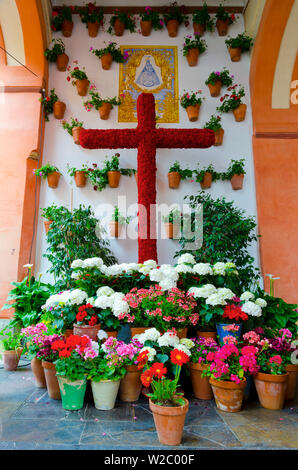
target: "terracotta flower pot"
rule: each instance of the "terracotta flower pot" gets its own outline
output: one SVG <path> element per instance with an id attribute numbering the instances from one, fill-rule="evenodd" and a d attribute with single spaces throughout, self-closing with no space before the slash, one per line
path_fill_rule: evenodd
<path id="1" fill-rule="evenodd" d="M 141 19 L 140 23 L 141 31 L 143 36 L 149 36 L 151 34 L 152 26 L 152 21 L 142 21 Z"/>
<path id="2" fill-rule="evenodd" d="M 194 33 L 199 33 L 201 37 L 202 36 L 203 36 L 206 30 L 206 25 L 202 24 L 199 24 L 195 22 L 193 22 L 193 25 Z"/>
<path id="3" fill-rule="evenodd" d="M 66 338 L 67 338 L 73 334 L 73 329 L 66 329 L 63 336 Z"/>
<path id="4" fill-rule="evenodd" d="M 217 338 L 217 332 L 215 331 L 210 332 L 208 331 L 203 331 L 197 330 L 197 338 L 210 338 L 214 339 L 215 342 Z"/>
<path id="5" fill-rule="evenodd" d="M 67 54 L 63 53 L 64 54 L 59 54 L 57 57 L 56 64 L 58 71 L 66 71 L 67 66 L 69 61 L 69 57 Z"/>
<path id="6" fill-rule="evenodd" d="M 286 370 L 289 375 L 288 376 L 288 380 L 286 394 L 286 400 L 293 400 L 295 397 L 296 384 L 298 372 L 298 364 L 289 364 L 286 366 Z"/>
<path id="7" fill-rule="evenodd" d="M 80 95 L 78 96 L 86 96 L 87 94 L 90 82 L 88 79 L 84 79 L 82 80 L 76 80 L 75 84 L 76 84 L 78 94 Z"/>
<path id="8" fill-rule="evenodd" d="M 34 357 L 31 361 L 31 368 L 33 372 L 35 379 L 35 384 L 37 388 L 46 388 L 46 381 L 45 376 L 44 369 L 42 366 L 42 361 L 40 360 L 36 357 Z"/>
<path id="9" fill-rule="evenodd" d="M 210 378 L 209 380 L 212 388 L 216 404 L 219 410 L 232 413 L 237 412 L 241 410 L 242 403 L 244 395 L 244 390 L 246 385 L 246 381 L 245 377 L 238 385 L 234 382 L 230 381 L 225 381 L 217 380 Z"/>
<path id="10" fill-rule="evenodd" d="M 91 384 L 94 401 L 95 408 L 101 410 L 109 410 L 114 408 L 117 395 L 119 389 L 120 381 L 104 380 L 97 382 L 91 379 Z"/>
<path id="11" fill-rule="evenodd" d="M 127 372 L 120 382 L 119 393 L 120 400 L 127 402 L 134 402 L 138 400 L 142 389 L 142 384 L 140 378 L 142 371 L 138 369 L 136 365 L 129 365 L 125 367 Z"/>
<path id="12" fill-rule="evenodd" d="M 160 443 L 167 445 L 178 446 L 181 442 L 186 414 L 188 412 L 189 404 L 188 400 L 184 397 L 183 399 L 185 403 L 183 406 L 166 407 L 168 406 L 161 406 L 154 403 L 149 399 L 149 406 L 153 414 L 155 425 Z"/>
<path id="13" fill-rule="evenodd" d="M 86 174 L 84 171 L 76 171 L 74 177 L 75 183 L 77 187 L 85 187 L 87 179 Z"/>
<path id="14" fill-rule="evenodd" d="M 208 172 L 206 172 L 203 179 L 200 183 L 202 189 L 207 189 L 211 187 L 212 181 L 212 173 Z"/>
<path id="15" fill-rule="evenodd" d="M 86 325 L 82 325 L 74 324 L 73 327 L 73 334 L 75 335 L 82 336 L 87 335 L 91 340 L 96 341 L 97 341 L 97 334 L 100 329 L 100 324 L 92 325 L 94 326 Z"/>
<path id="16" fill-rule="evenodd" d="M 181 176 L 179 172 L 169 172 L 168 175 L 168 180 L 169 188 L 173 189 L 177 189 L 179 187 L 181 179 Z"/>
<path id="17" fill-rule="evenodd" d="M 118 332 L 116 331 L 106 331 L 106 332 L 108 336 L 108 338 L 113 337 L 113 338 L 117 338 Z"/>
<path id="18" fill-rule="evenodd" d="M 218 32 L 219 36 L 223 36 L 227 35 L 229 26 L 229 20 L 224 21 L 219 19 L 216 21 L 216 25 Z"/>
<path id="19" fill-rule="evenodd" d="M 98 33 L 100 24 L 99 22 L 88 22 L 87 25 L 89 37 L 96 37 Z"/>
<path id="20" fill-rule="evenodd" d="M 109 70 L 113 61 L 113 57 L 112 54 L 108 53 L 101 56 L 101 60 L 102 68 L 105 70 Z"/>
<path id="21" fill-rule="evenodd" d="M 52 363 L 47 361 L 42 361 L 42 366 L 44 369 L 45 376 L 48 393 L 50 398 L 53 399 L 57 400 L 61 400 L 61 396 L 60 391 L 58 380 L 56 375 L 56 371 L 55 364 Z"/>
<path id="22" fill-rule="evenodd" d="M 254 381 L 260 403 L 264 408 L 272 410 L 279 410 L 283 408 L 286 394 L 289 373 L 278 375 L 263 373 L 259 373 L 254 377 Z"/>
<path id="23" fill-rule="evenodd" d="M 222 86 L 222 82 L 219 80 L 217 80 L 214 85 L 211 83 L 208 84 L 208 86 L 210 93 L 211 97 L 218 97 L 220 94 Z"/>
<path id="24" fill-rule="evenodd" d="M 18 348 L 15 350 L 6 350 L 2 352 L 2 356 L 4 368 L 5 370 L 10 371 L 16 370 L 23 350 L 23 348 Z"/>
<path id="25" fill-rule="evenodd" d="M 47 175 L 47 179 L 48 185 L 50 188 L 57 188 L 58 186 L 59 181 L 60 177 L 60 173 L 56 171 L 53 172 Z"/>
<path id="26" fill-rule="evenodd" d="M 112 188 L 116 188 L 119 186 L 120 176 L 121 176 L 120 171 L 108 171 L 107 173 L 109 185 Z"/>
<path id="27" fill-rule="evenodd" d="M 136 172 L 135 171 L 134 176 L 137 184 L 138 186 L 138 173 Z"/>
<path id="28" fill-rule="evenodd" d="M 203 364 L 189 362 L 190 377 L 194 394 L 196 398 L 206 400 L 210 400 L 213 398 L 213 394 L 211 386 L 209 382 L 209 377 L 202 377 L 202 372 L 207 366 Z"/>
<path id="29" fill-rule="evenodd" d="M 199 113 L 200 109 L 200 105 L 198 104 L 197 104 L 193 106 L 188 106 L 186 109 L 186 111 L 188 115 L 189 121 L 193 122 L 198 120 Z"/>
<path id="30" fill-rule="evenodd" d="M 63 119 L 66 108 L 66 104 L 65 103 L 60 101 L 56 101 L 53 105 L 53 109 L 54 117 L 57 119 Z"/>
<path id="31" fill-rule="evenodd" d="M 68 20 L 64 20 L 63 24 L 62 25 L 62 33 L 64 37 L 70 37 L 72 34 L 73 26 L 73 22 Z"/>
<path id="32" fill-rule="evenodd" d="M 236 62 L 240 61 L 242 52 L 241 48 L 234 48 L 230 47 L 229 50 L 229 52 L 232 62 Z"/>
<path id="33" fill-rule="evenodd" d="M 189 66 L 196 66 L 198 62 L 199 54 L 199 49 L 195 48 L 192 48 L 191 50 L 190 48 L 186 56 Z"/>
<path id="34" fill-rule="evenodd" d="M 240 122 L 245 120 L 246 113 L 247 107 L 247 105 L 242 103 L 237 108 L 233 109 L 233 112 L 236 122 Z"/>
<path id="35" fill-rule="evenodd" d="M 185 328 L 177 330 L 177 335 L 179 338 L 180 339 L 185 338 L 187 337 L 188 327 Z"/>
<path id="36" fill-rule="evenodd" d="M 110 112 L 112 108 L 112 105 L 110 103 L 106 103 L 106 102 L 102 104 L 102 105 L 99 109 L 99 114 L 101 119 L 103 120 L 107 120 L 109 118 Z"/>
<path id="37" fill-rule="evenodd" d="M 72 129 L 72 133 L 73 139 L 75 144 L 80 145 L 80 139 L 79 141 L 80 134 L 82 127 L 75 127 Z"/>
<path id="38" fill-rule="evenodd" d="M 179 24 L 178 20 L 172 19 L 173 20 L 169 20 L 166 25 L 168 32 L 168 36 L 171 37 L 176 37 L 178 32 Z"/>
<path id="39" fill-rule="evenodd" d="M 125 28 L 125 24 L 123 23 L 117 18 L 115 21 L 114 25 L 114 29 L 116 36 L 122 36 L 124 32 Z"/>
<path id="40" fill-rule="evenodd" d="M 166 234 L 168 239 L 172 239 L 176 238 L 179 231 L 179 224 L 168 223 L 164 223 L 165 227 Z"/>
<path id="41" fill-rule="evenodd" d="M 45 231 L 46 235 L 50 229 L 50 226 L 52 222 L 52 220 L 45 220 L 44 223 Z"/>
<path id="42" fill-rule="evenodd" d="M 136 335 L 138 335 L 142 334 L 147 330 L 150 328 L 146 327 L 130 327 L 131 338 Z"/>
<path id="43" fill-rule="evenodd" d="M 109 224 L 110 235 L 115 238 L 118 238 L 121 230 L 121 226 L 120 226 L 119 222 L 115 221 L 110 221 Z"/>
<path id="44" fill-rule="evenodd" d="M 244 174 L 234 174 L 231 179 L 230 182 L 231 180 L 232 189 L 234 190 L 238 190 L 242 189 L 243 186 Z"/>
<path id="45" fill-rule="evenodd" d="M 215 137 L 215 141 L 214 146 L 218 146 L 222 145 L 223 141 L 224 133 L 224 129 L 220 128 L 222 129 L 220 129 L 216 131 L 214 131 Z"/>

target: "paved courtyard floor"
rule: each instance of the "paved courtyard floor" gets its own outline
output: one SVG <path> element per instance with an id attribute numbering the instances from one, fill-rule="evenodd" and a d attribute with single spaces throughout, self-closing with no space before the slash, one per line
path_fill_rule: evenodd
<path id="1" fill-rule="evenodd" d="M 190 401 L 190 408 L 186 418 L 182 444 L 178 447 L 166 447 L 159 443 L 155 429 L 153 418 L 148 406 L 148 400 L 143 396 L 136 404 L 128 404 L 118 401 L 112 411 L 100 411 L 95 409 L 91 399 L 86 401 L 83 410 L 70 412 L 64 411 L 60 401 L 51 400 L 45 389 L 35 389 L 33 374 L 27 360 L 22 360 L 16 372 L 0 371 L 0 450 L 36 450 L 82 450 L 93 449 L 125 450 L 132 449 L 138 450 L 173 449 L 220 450 L 261 449 L 298 449 L 298 427 L 297 422 L 298 400 L 288 403 L 282 411 L 272 411 L 262 408 L 256 399 L 244 402 L 243 410 L 239 413 L 231 414 L 218 411 L 213 401 L 203 401 L 187 395 Z"/>

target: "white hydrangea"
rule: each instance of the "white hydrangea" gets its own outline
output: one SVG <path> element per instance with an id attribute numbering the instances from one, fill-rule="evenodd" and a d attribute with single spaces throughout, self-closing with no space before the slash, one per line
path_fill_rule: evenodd
<path id="1" fill-rule="evenodd" d="M 161 335 L 159 331 L 155 328 L 151 328 L 147 330 L 140 336 L 142 336 L 142 340 L 141 342 L 143 343 L 148 340 L 151 341 L 156 342 L 159 338 Z"/>
<path id="2" fill-rule="evenodd" d="M 97 353 L 99 352 L 99 346 L 98 342 L 91 340 L 91 346 L 93 350 Z"/>
<path id="3" fill-rule="evenodd" d="M 113 303 L 117 301 L 122 301 L 125 296 L 125 294 L 121 292 L 117 292 L 113 293 L 110 297 L 110 298 Z"/>
<path id="4" fill-rule="evenodd" d="M 116 276 L 122 274 L 124 272 L 122 267 L 120 265 L 116 264 L 114 264 L 114 265 L 106 267 L 105 270 L 105 274 L 108 276 Z"/>
<path id="5" fill-rule="evenodd" d="M 86 268 L 92 268 L 94 267 L 101 268 L 102 264 L 103 266 L 103 261 L 101 258 L 97 257 L 92 257 L 94 258 L 88 258 L 83 261 L 83 267 Z"/>
<path id="6" fill-rule="evenodd" d="M 226 305 L 226 303 L 224 299 L 221 295 L 216 292 L 209 296 L 206 300 L 206 304 L 214 306 L 221 305 Z"/>
<path id="7" fill-rule="evenodd" d="M 138 271 L 140 266 L 138 263 L 124 263 L 120 265 L 124 271 L 128 273 L 131 272 Z"/>
<path id="8" fill-rule="evenodd" d="M 155 260 L 149 259 L 150 260 L 146 260 L 143 264 L 151 269 L 155 269 L 157 266 L 157 262 Z"/>
<path id="9" fill-rule="evenodd" d="M 76 280 L 77 279 L 79 278 L 81 274 L 78 272 L 74 272 L 71 274 L 71 278 Z"/>
<path id="10" fill-rule="evenodd" d="M 186 254 L 182 254 L 178 259 L 177 263 L 179 264 L 183 264 L 185 263 L 194 265 L 196 262 L 196 261 L 193 255 L 189 253 L 184 253 Z"/>
<path id="11" fill-rule="evenodd" d="M 97 297 L 94 302 L 94 306 L 101 309 L 112 308 L 113 304 L 113 301 L 110 296 L 104 295 L 100 295 L 102 296 Z"/>
<path id="12" fill-rule="evenodd" d="M 213 265 L 213 274 L 216 275 L 225 275 L 225 269 L 226 263 L 222 262 L 218 262 Z"/>
<path id="13" fill-rule="evenodd" d="M 88 303 L 92 305 L 93 306 L 94 306 L 95 300 L 95 298 L 93 297 L 89 297 L 89 299 L 88 297 L 86 302 L 88 305 Z"/>
<path id="14" fill-rule="evenodd" d="M 74 260 L 71 264 L 71 268 L 74 269 L 84 267 L 84 261 L 80 259 L 78 259 Z"/>
<path id="15" fill-rule="evenodd" d="M 245 292 L 241 294 L 240 299 L 242 301 L 247 301 L 254 298 L 254 294 L 253 294 L 249 291 L 245 291 Z"/>
<path id="16" fill-rule="evenodd" d="M 191 352 L 186 346 L 182 344 L 179 344 L 174 348 L 177 349 L 181 351 L 182 351 L 190 357 L 191 356 Z"/>
<path id="17" fill-rule="evenodd" d="M 160 268 L 159 270 L 162 274 L 163 278 L 169 278 L 173 280 L 173 281 L 177 281 L 179 277 L 178 273 L 176 272 L 174 267 L 170 265 L 166 264 L 163 264 Z"/>
<path id="18" fill-rule="evenodd" d="M 235 293 L 230 289 L 226 288 L 219 288 L 218 290 L 217 288 L 217 293 L 223 297 L 224 299 L 228 299 L 230 300 L 234 298 L 235 297 Z"/>
<path id="19" fill-rule="evenodd" d="M 176 347 L 179 343 L 179 337 L 176 335 L 171 334 L 167 332 L 165 333 L 159 337 L 157 341 L 160 347 L 165 346 L 169 346 Z"/>
<path id="20" fill-rule="evenodd" d="M 145 275 L 150 273 L 151 269 L 149 266 L 141 266 L 143 267 L 139 268 L 139 272 Z"/>
<path id="21" fill-rule="evenodd" d="M 171 279 L 169 279 L 165 278 L 159 282 L 159 285 L 163 291 L 169 290 L 176 287 L 177 286 L 176 282 Z"/>
<path id="22" fill-rule="evenodd" d="M 191 339 L 187 338 L 184 338 L 180 339 L 180 346 L 181 344 L 185 346 L 187 347 L 185 348 L 192 349 L 195 345 L 195 344 Z"/>
<path id="23" fill-rule="evenodd" d="M 261 307 L 253 302 L 249 301 L 246 301 L 241 307 L 243 311 L 244 312 L 251 316 L 258 317 L 259 317 L 263 314 L 262 313 Z"/>
<path id="24" fill-rule="evenodd" d="M 118 317 L 119 315 L 124 313 L 128 313 L 130 309 L 129 308 L 129 304 L 126 302 L 122 300 L 117 300 L 113 303 L 112 308 L 112 309 L 114 316 Z"/>
<path id="25" fill-rule="evenodd" d="M 232 262 L 226 262 L 225 264 L 225 268 L 228 269 L 232 268 L 236 268 L 236 265 Z"/>
<path id="26" fill-rule="evenodd" d="M 104 339 L 107 339 L 108 338 L 108 334 L 103 330 L 99 330 L 97 334 L 98 339 L 101 341 Z"/>
<path id="27" fill-rule="evenodd" d="M 208 263 L 198 263 L 193 266 L 193 272 L 199 275 L 212 275 L 213 273 L 213 271 L 211 265 Z"/>
<path id="28" fill-rule="evenodd" d="M 163 276 L 162 271 L 159 270 L 161 269 L 152 269 L 150 272 L 149 277 L 151 281 L 156 282 L 160 282 Z"/>
<path id="29" fill-rule="evenodd" d="M 142 353 L 144 351 L 148 351 L 149 355 L 148 353 L 148 361 L 151 362 L 153 361 L 156 354 L 156 350 L 153 348 L 147 346 L 147 347 L 142 348 L 139 353 Z"/>
<path id="30" fill-rule="evenodd" d="M 174 268 L 177 273 L 192 273 L 193 271 L 192 267 L 185 264 L 179 264 Z"/>
<path id="31" fill-rule="evenodd" d="M 262 309 L 263 308 L 267 306 L 267 302 L 263 299 L 261 298 L 257 298 L 255 302 L 255 304 L 259 305 Z"/>
<path id="32" fill-rule="evenodd" d="M 68 302 L 73 305 L 81 305 L 87 300 L 88 296 L 86 292 L 81 290 L 82 289 L 74 289 L 74 290 L 70 292 Z"/>
<path id="33" fill-rule="evenodd" d="M 188 291 L 188 293 L 192 293 L 193 294 L 195 298 L 207 298 L 211 296 L 212 294 L 216 293 L 217 290 L 215 286 L 211 284 L 207 284 L 202 287 L 191 287 Z"/>
<path id="34" fill-rule="evenodd" d="M 97 297 L 100 297 L 101 295 L 108 296 L 112 295 L 115 291 L 111 288 L 108 286 L 103 286 L 99 288 L 98 289 L 96 293 Z"/>
<path id="35" fill-rule="evenodd" d="M 61 294 L 54 294 L 49 297 L 46 302 L 43 308 L 48 309 L 55 306 L 59 304 L 60 302 L 64 304 L 68 300 L 69 296 L 69 291 L 65 291 Z M 67 295 L 67 300 L 66 298 Z"/>

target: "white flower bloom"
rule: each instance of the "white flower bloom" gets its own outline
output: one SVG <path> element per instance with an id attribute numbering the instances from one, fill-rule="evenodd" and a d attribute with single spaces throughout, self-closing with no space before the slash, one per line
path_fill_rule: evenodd
<path id="1" fill-rule="evenodd" d="M 213 265 L 213 274 L 216 275 L 225 275 L 225 269 L 226 263 L 220 262 L 218 262 Z"/>
<path id="2" fill-rule="evenodd" d="M 246 301 L 241 307 L 243 311 L 244 312 L 251 316 L 259 317 L 263 314 L 262 313 L 261 307 L 253 302 L 250 301 Z"/>
<path id="3" fill-rule="evenodd" d="M 221 305 L 226 305 L 226 303 L 224 299 L 221 294 L 220 296 L 217 292 L 209 296 L 206 300 L 206 304 L 214 306 Z"/>
<path id="4" fill-rule="evenodd" d="M 117 292 L 113 293 L 110 297 L 110 298 L 112 302 L 113 303 L 117 301 L 122 301 L 125 296 L 125 294 L 121 292 Z"/>
<path id="5" fill-rule="evenodd" d="M 100 297 L 101 295 L 108 296 L 112 295 L 115 291 L 111 288 L 108 286 L 103 286 L 99 288 L 96 293 L 97 297 Z"/>
<path id="6" fill-rule="evenodd" d="M 78 259 L 74 260 L 71 264 L 71 267 L 72 269 L 84 267 L 84 261 L 80 259 Z"/>
<path id="7" fill-rule="evenodd" d="M 151 328 L 147 330 L 142 334 L 142 339 L 145 340 L 141 342 L 143 342 L 147 340 L 152 341 L 154 342 L 158 340 L 158 339 L 161 335 L 159 331 L 155 328 Z"/>
<path id="8" fill-rule="evenodd" d="M 68 302 L 73 305 L 80 305 L 84 303 L 88 297 L 87 293 L 83 291 L 80 289 L 74 289 L 74 290 L 70 292 L 69 298 Z"/>
<path id="9" fill-rule="evenodd" d="M 151 260 L 146 260 L 143 264 L 146 266 L 152 268 L 150 269 L 155 269 L 157 266 L 157 262 L 155 260 L 149 259 Z"/>
<path id="10" fill-rule="evenodd" d="M 33 264 L 26 264 L 22 266 L 25 268 L 31 269 L 33 266 Z"/>
<path id="11" fill-rule="evenodd" d="M 108 276 L 116 276 L 122 274 L 124 272 L 122 267 L 120 265 L 116 264 L 115 265 L 109 266 L 105 268 L 105 274 Z"/>
<path id="12" fill-rule="evenodd" d="M 155 282 L 159 282 L 162 278 L 163 276 L 161 271 L 159 270 L 161 269 L 152 269 L 150 272 L 149 277 L 151 281 Z"/>
<path id="13" fill-rule="evenodd" d="M 177 273 L 192 273 L 193 271 L 192 267 L 185 264 L 179 264 L 174 268 Z"/>
<path id="14" fill-rule="evenodd" d="M 94 258 L 88 258 L 83 261 L 83 267 L 86 268 L 92 268 L 94 267 L 101 268 L 102 264 L 103 266 L 103 261 L 101 258 L 97 257 L 92 257 Z"/>
<path id="15" fill-rule="evenodd" d="M 217 293 L 223 297 L 224 299 L 228 299 L 230 300 L 234 298 L 235 296 L 235 294 L 230 289 L 226 288 L 219 288 L 218 290 L 217 288 Z"/>
<path id="16" fill-rule="evenodd" d="M 176 347 L 179 343 L 179 339 L 177 335 L 169 334 L 171 333 L 166 332 L 166 333 L 159 337 L 157 341 L 160 347 L 165 346 L 169 346 Z"/>
<path id="17" fill-rule="evenodd" d="M 191 340 L 188 338 L 184 338 L 180 339 L 180 346 L 181 344 L 185 346 L 186 348 L 191 349 L 195 346 L 195 343 Z"/>
<path id="18" fill-rule="evenodd" d="M 124 263 L 121 265 L 124 271 L 128 273 L 131 272 L 140 270 L 139 269 L 139 264 L 137 263 L 130 263 L 124 264 Z"/>
<path id="19" fill-rule="evenodd" d="M 202 287 L 191 287 L 188 291 L 188 293 L 192 293 L 193 294 L 195 298 L 207 298 L 213 294 L 215 294 L 217 290 L 215 286 L 211 284 L 207 284 Z"/>
<path id="20" fill-rule="evenodd" d="M 91 343 L 92 349 L 98 353 L 99 349 L 99 345 L 98 342 L 91 340 Z M 103 330 L 98 330 L 101 331 Z"/>
<path id="21" fill-rule="evenodd" d="M 119 315 L 124 313 L 128 313 L 130 309 L 129 308 L 129 304 L 126 302 L 122 300 L 116 300 L 113 305 L 112 308 L 112 309 L 114 316 L 118 317 Z"/>
<path id="22" fill-rule="evenodd" d="M 145 275 L 150 273 L 151 269 L 149 266 L 144 266 L 140 268 L 139 267 L 139 272 Z"/>
<path id="23" fill-rule="evenodd" d="M 246 291 L 240 296 L 240 300 L 242 301 L 246 301 L 254 298 L 254 294 L 250 293 L 252 292 Z"/>
<path id="24" fill-rule="evenodd" d="M 95 298 L 94 297 L 90 297 L 89 299 L 88 297 L 86 303 L 88 303 L 92 305 L 93 306 L 94 306 Z"/>
<path id="25" fill-rule="evenodd" d="M 173 288 L 177 287 L 177 286 L 176 282 L 170 279 L 164 279 L 159 282 L 159 285 L 163 291 L 169 290 Z"/>
<path id="26" fill-rule="evenodd" d="M 196 262 L 196 261 L 193 255 L 189 253 L 184 253 L 186 254 L 182 254 L 178 259 L 178 264 L 183 264 L 185 263 L 194 265 Z"/>
<path id="27" fill-rule="evenodd" d="M 186 354 L 190 357 L 191 355 L 191 353 L 189 349 L 184 345 L 180 343 L 181 344 L 179 344 L 174 348 L 184 352 Z"/>
<path id="28" fill-rule="evenodd" d="M 110 296 L 104 295 L 100 295 L 102 296 L 97 297 L 94 302 L 94 306 L 101 309 L 112 308 L 113 304 L 113 301 Z"/>
<path id="29" fill-rule="evenodd" d="M 99 330 L 97 334 L 97 336 L 100 341 L 104 339 L 108 338 L 108 334 L 103 330 Z"/>
<path id="30" fill-rule="evenodd" d="M 232 268 L 236 268 L 236 265 L 232 262 L 229 262 L 225 263 L 225 268 L 227 269 Z"/>
<path id="31" fill-rule="evenodd" d="M 255 302 L 255 304 L 256 304 L 262 308 L 266 307 L 267 306 L 267 302 L 263 299 L 261 298 L 257 298 Z"/>
<path id="32" fill-rule="evenodd" d="M 193 266 L 193 272 L 199 275 L 212 275 L 213 273 L 213 271 L 211 265 L 208 263 L 198 263 Z"/>
<path id="33" fill-rule="evenodd" d="M 142 348 L 139 352 L 140 353 L 142 353 L 144 351 L 148 351 L 149 355 L 148 353 L 148 361 L 151 362 L 153 361 L 156 354 L 156 350 L 153 348 L 147 346 L 147 347 Z"/>
<path id="34" fill-rule="evenodd" d="M 74 272 L 71 274 L 71 278 L 74 279 L 78 279 L 79 278 L 81 274 L 78 272 Z"/>

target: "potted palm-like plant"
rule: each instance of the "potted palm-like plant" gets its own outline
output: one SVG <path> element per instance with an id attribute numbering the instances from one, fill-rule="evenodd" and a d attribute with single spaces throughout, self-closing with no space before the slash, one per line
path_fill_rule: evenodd
<path id="1" fill-rule="evenodd" d="M 192 177 L 192 170 L 186 169 L 183 170 L 180 166 L 179 162 L 175 160 L 175 162 L 170 168 L 168 174 L 168 180 L 169 188 L 173 189 L 177 189 L 180 185 L 180 181 Z"/>
<path id="2" fill-rule="evenodd" d="M 69 165 L 67 165 L 67 171 L 70 176 L 74 178 L 76 186 L 80 188 L 86 186 L 88 171 L 86 165 L 82 165 L 84 166 L 80 169 L 78 169 L 74 167 L 69 167 Z"/>
<path id="3" fill-rule="evenodd" d="M 23 350 L 21 346 L 21 339 L 20 334 L 12 332 L 14 331 L 9 331 L 9 325 L 0 331 L 0 335 L 5 335 L 2 339 L 2 343 L 4 350 L 2 352 L 2 356 L 5 370 L 10 371 L 16 370 Z"/>
<path id="4" fill-rule="evenodd" d="M 118 206 L 115 206 L 114 209 L 109 225 L 110 229 L 110 233 L 112 237 L 118 238 L 121 230 L 121 226 L 129 223 L 131 219 L 130 215 L 126 217 L 121 214 Z"/>
<path id="5" fill-rule="evenodd" d="M 109 70 L 113 61 L 117 63 L 122 63 L 127 59 L 128 55 L 127 51 L 126 51 L 122 54 L 121 50 L 117 46 L 116 42 L 112 42 L 110 41 L 106 47 L 99 49 L 95 49 L 92 47 L 89 48 L 90 52 L 91 52 L 99 58 L 101 59 L 102 68 L 105 70 Z"/>
<path id="6" fill-rule="evenodd" d="M 200 171 L 199 167 L 192 172 L 195 174 L 195 181 L 200 183 L 202 189 L 209 189 L 211 186 L 212 182 L 215 182 L 219 177 L 218 173 L 215 171 L 214 167 L 211 163 L 209 166 L 204 168 Z"/>
<path id="7" fill-rule="evenodd" d="M 84 102 L 85 109 L 90 112 L 93 108 L 99 111 L 100 118 L 103 120 L 107 120 L 109 118 L 110 112 L 113 108 L 114 106 L 118 106 L 121 104 L 121 100 L 116 97 L 110 98 L 101 98 L 99 94 L 91 89 L 90 93 L 91 99 L 89 97 L 89 101 Z"/>
<path id="8" fill-rule="evenodd" d="M 79 122 L 77 118 L 73 118 L 72 116 L 71 121 L 70 125 L 66 120 L 65 120 L 61 122 L 61 123 L 63 127 L 73 138 L 75 144 L 79 145 L 80 143 L 79 139 L 80 135 L 80 132 L 83 127 L 83 122 Z"/>
<path id="9" fill-rule="evenodd" d="M 228 88 L 228 90 L 232 94 L 226 94 L 220 98 L 222 104 L 216 108 L 218 112 L 227 113 L 233 111 L 236 122 L 240 122 L 244 120 L 246 115 L 247 105 L 242 103 L 242 99 L 245 95 L 244 87 L 236 84 Z M 241 87 L 238 89 L 236 88 Z"/>
<path id="10" fill-rule="evenodd" d="M 242 159 L 238 160 L 231 160 L 231 161 L 227 170 L 222 177 L 222 179 L 229 180 L 230 180 L 232 187 L 233 190 L 238 190 L 242 189 L 245 172 L 245 159 Z"/>
<path id="11" fill-rule="evenodd" d="M 206 3 L 207 2 L 205 2 L 200 10 L 195 10 L 192 15 L 193 25 L 194 32 L 200 34 L 200 36 L 203 36 L 206 29 L 209 31 L 213 31 L 214 29 L 214 21 L 211 17 L 208 11 L 208 7 Z"/>
<path id="12" fill-rule="evenodd" d="M 212 97 L 216 97 L 220 94 L 222 86 L 226 86 L 228 87 L 232 85 L 233 81 L 234 75 L 230 75 L 229 71 L 225 68 L 224 67 L 222 71 L 216 71 L 211 73 L 205 82 L 205 83 L 209 88 L 210 94 Z"/>
<path id="13" fill-rule="evenodd" d="M 90 82 L 88 79 L 87 75 L 85 72 L 85 67 L 83 67 L 81 71 L 77 65 L 72 69 L 71 69 L 70 65 L 67 69 L 68 73 L 67 77 L 67 81 L 71 81 L 73 86 L 76 86 L 79 96 L 86 96 L 89 88 Z M 75 61 L 73 62 L 76 64 L 79 62 Z"/>
<path id="14" fill-rule="evenodd" d="M 185 13 L 185 7 L 183 6 L 179 6 L 175 0 L 169 7 L 168 7 L 166 12 L 163 16 L 168 32 L 169 37 L 176 37 L 178 32 L 179 24 L 180 26 L 183 22 L 187 27 L 189 23 L 188 18 L 188 17 Z"/>
<path id="15" fill-rule="evenodd" d="M 232 62 L 236 62 L 240 61 L 242 52 L 246 52 L 249 51 L 253 44 L 253 38 L 252 38 L 244 33 L 240 33 L 242 34 L 238 34 L 235 38 L 228 38 L 225 42 L 229 51 L 229 52 Z"/>
<path id="16" fill-rule="evenodd" d="M 128 29 L 131 33 L 135 32 L 136 26 L 135 18 L 131 15 L 119 10 L 120 9 L 116 9 L 114 14 L 111 16 L 110 21 L 110 25 L 108 29 L 108 33 L 113 34 L 113 28 L 116 35 L 117 36 L 122 36 L 124 32 L 125 29 Z"/>
<path id="17" fill-rule="evenodd" d="M 172 239 L 176 239 L 178 235 L 181 224 L 181 212 L 179 208 L 174 207 L 170 210 L 168 214 L 162 217 L 165 227 L 167 238 Z"/>
<path id="18" fill-rule="evenodd" d="M 217 22 L 216 20 L 216 25 L 218 32 L 219 36 L 224 36 L 226 35 L 228 31 L 229 25 L 234 23 L 236 20 L 236 18 L 234 14 L 230 14 L 226 11 L 222 5 L 223 4 L 220 4 L 217 10 L 216 14 Z"/>
<path id="19" fill-rule="evenodd" d="M 200 54 L 206 51 L 207 47 L 207 46 L 206 42 L 202 39 L 200 37 L 199 33 L 194 33 L 194 38 L 190 35 L 186 36 L 184 40 L 183 49 L 183 55 L 186 56 L 189 66 L 193 66 L 197 65 L 199 54 Z"/>
<path id="20" fill-rule="evenodd" d="M 103 24 L 104 13 L 102 8 L 96 7 L 96 2 L 89 2 L 86 6 L 79 9 L 79 13 L 82 21 L 87 26 L 89 36 L 94 38 L 98 35 L 99 27 Z"/>
<path id="21" fill-rule="evenodd" d="M 205 98 L 198 95 L 202 94 L 202 90 L 199 90 L 195 92 L 184 92 L 184 93 L 180 98 L 180 103 L 182 107 L 186 109 L 187 114 L 190 121 L 193 122 L 198 120 L 199 113 L 202 102 Z"/>
<path id="22" fill-rule="evenodd" d="M 162 29 L 164 24 L 163 19 L 162 21 L 158 12 L 153 10 L 150 6 L 146 6 L 145 11 L 140 13 L 140 22 L 141 32 L 143 36 L 149 36 L 153 27 L 154 30 L 160 30 Z"/>
<path id="23" fill-rule="evenodd" d="M 73 27 L 72 15 L 76 10 L 74 6 L 66 6 L 64 5 L 61 9 L 59 13 L 57 11 L 53 10 L 52 15 L 52 21 L 51 26 L 53 31 L 57 31 L 62 30 L 62 34 L 66 37 L 70 37 L 72 33 Z"/>
<path id="24" fill-rule="evenodd" d="M 205 125 L 204 128 L 213 130 L 215 135 L 215 141 L 214 146 L 218 146 L 222 145 L 224 134 L 224 130 L 221 125 L 221 117 L 219 116 L 212 115 L 209 120 Z"/>
<path id="25" fill-rule="evenodd" d="M 56 62 L 57 69 L 60 71 L 65 71 L 68 63 L 69 62 L 69 58 L 67 54 L 65 54 L 65 46 L 62 40 L 60 38 L 58 39 L 53 39 L 51 43 L 53 43 L 52 49 L 47 48 L 44 53 L 44 54 L 46 58 L 49 62 Z"/>
<path id="26" fill-rule="evenodd" d="M 58 187 L 58 185 L 60 177 L 60 173 L 57 167 L 52 165 L 48 163 L 38 169 L 35 169 L 34 172 L 35 175 L 44 178 L 42 179 L 47 179 L 48 185 L 49 187 L 54 189 Z"/>

